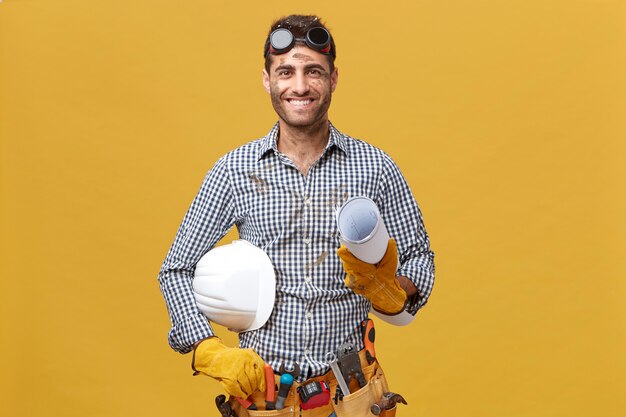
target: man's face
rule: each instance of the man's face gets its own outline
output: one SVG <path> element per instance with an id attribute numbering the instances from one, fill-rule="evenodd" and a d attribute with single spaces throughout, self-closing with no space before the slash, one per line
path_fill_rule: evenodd
<path id="1" fill-rule="evenodd" d="M 296 45 L 293 49 L 284 54 L 272 56 L 269 73 L 264 69 L 263 74 L 263 81 L 265 88 L 271 96 L 272 104 L 280 119 L 289 126 L 296 127 L 310 127 L 327 120 L 327 114 L 331 101 L 331 97 L 336 87 L 338 76 L 337 69 L 330 73 L 330 65 L 326 56 L 305 46 Z"/>

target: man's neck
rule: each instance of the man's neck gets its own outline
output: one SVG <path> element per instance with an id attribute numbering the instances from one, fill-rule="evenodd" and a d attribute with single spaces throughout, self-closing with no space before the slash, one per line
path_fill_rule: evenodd
<path id="1" fill-rule="evenodd" d="M 316 125 L 304 127 L 295 127 L 286 125 L 281 119 L 279 122 L 279 135 L 277 145 L 279 151 L 291 159 L 302 173 L 306 175 L 311 165 L 317 161 L 323 152 L 329 140 L 329 124 L 327 118 Z"/>

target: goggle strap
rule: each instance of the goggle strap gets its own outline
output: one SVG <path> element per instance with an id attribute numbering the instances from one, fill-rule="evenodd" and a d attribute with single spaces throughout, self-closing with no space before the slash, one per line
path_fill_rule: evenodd
<path id="1" fill-rule="evenodd" d="M 329 53 L 331 49 L 331 44 L 329 43 L 326 47 L 320 50 L 319 51 L 319 52 L 324 53 Z"/>

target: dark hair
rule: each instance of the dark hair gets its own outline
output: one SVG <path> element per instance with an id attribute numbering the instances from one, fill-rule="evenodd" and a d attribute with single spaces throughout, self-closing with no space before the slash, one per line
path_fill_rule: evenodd
<path id="1" fill-rule="evenodd" d="M 324 25 L 319 17 L 314 15 L 288 15 L 277 20 L 272 24 L 267 36 L 264 49 L 265 68 L 268 73 L 271 63 L 271 55 L 269 52 L 269 37 L 272 32 L 279 28 L 286 28 L 297 38 L 303 38 L 309 29 L 316 27 L 321 27 L 325 29 L 330 33 L 327 27 Z M 331 46 L 330 52 L 327 55 L 329 62 L 331 73 L 334 69 L 334 61 L 336 57 L 336 49 L 333 37 L 331 36 L 330 42 Z M 307 45 L 301 41 L 297 41 L 298 44 Z"/>

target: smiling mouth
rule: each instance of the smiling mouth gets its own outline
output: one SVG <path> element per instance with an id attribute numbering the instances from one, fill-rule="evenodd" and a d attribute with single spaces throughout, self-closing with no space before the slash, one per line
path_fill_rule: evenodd
<path id="1" fill-rule="evenodd" d="M 288 99 L 288 102 L 293 105 L 296 106 L 306 106 L 310 104 L 314 100 L 310 99 Z"/>

